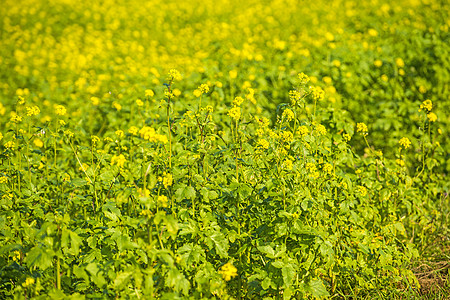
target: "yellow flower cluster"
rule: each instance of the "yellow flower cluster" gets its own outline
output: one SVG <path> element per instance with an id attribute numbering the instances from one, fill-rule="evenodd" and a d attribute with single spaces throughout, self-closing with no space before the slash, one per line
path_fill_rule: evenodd
<path id="1" fill-rule="evenodd" d="M 364 123 L 357 123 L 357 132 L 359 132 L 364 135 L 368 135 L 368 128 L 366 124 Z"/>
<path id="2" fill-rule="evenodd" d="M 12 111 L 10 120 L 12 123 L 16 123 L 16 124 L 21 122 L 22 121 L 22 117 L 17 114 L 14 111 L 13 113 Z"/>
<path id="3" fill-rule="evenodd" d="M 145 96 L 148 97 L 153 97 L 154 95 L 154 94 L 153 90 L 150 89 L 146 89 L 145 92 Z"/>
<path id="4" fill-rule="evenodd" d="M 118 154 L 120 155 L 114 155 L 111 159 L 111 165 L 117 165 L 119 167 L 123 167 L 126 161 L 126 159 L 124 155 L 122 154 Z"/>
<path id="5" fill-rule="evenodd" d="M 314 100 L 323 100 L 325 96 L 325 92 L 324 91 L 321 87 L 317 86 L 314 86 L 310 87 L 310 90 Z"/>
<path id="6" fill-rule="evenodd" d="M 139 130 L 136 126 L 132 126 L 128 129 L 128 133 L 129 133 L 133 135 L 137 135 L 139 131 Z"/>
<path id="7" fill-rule="evenodd" d="M 292 132 L 288 131 L 283 131 L 281 137 L 282 135 L 282 140 L 286 143 L 290 143 L 292 142 L 294 138 Z"/>
<path id="8" fill-rule="evenodd" d="M 258 146 L 262 148 L 263 149 L 268 149 L 270 145 L 268 141 L 265 139 L 259 139 L 258 142 Z"/>
<path id="9" fill-rule="evenodd" d="M 57 115 L 64 116 L 67 112 L 66 108 L 62 105 L 55 105 L 55 112 Z"/>
<path id="10" fill-rule="evenodd" d="M 400 139 L 399 142 L 400 146 L 404 148 L 405 149 L 409 148 L 411 144 L 411 141 L 406 137 L 404 137 Z"/>
<path id="11" fill-rule="evenodd" d="M 432 110 L 433 106 L 432 101 L 428 99 L 424 101 L 420 106 L 419 112 L 424 109 L 428 112 L 430 112 Z"/>
<path id="12" fill-rule="evenodd" d="M 165 172 L 164 172 L 162 177 L 159 177 L 158 180 L 162 182 L 164 187 L 167 189 L 167 188 L 173 184 L 173 177 L 172 175 Z"/>
<path id="13" fill-rule="evenodd" d="M 174 69 L 171 69 L 169 72 L 169 77 L 173 80 L 178 81 L 182 80 L 182 78 L 181 74 L 178 70 Z"/>
<path id="14" fill-rule="evenodd" d="M 168 205 L 168 200 L 167 196 L 163 195 L 159 195 L 157 199 L 158 205 L 162 206 L 163 207 L 167 207 Z"/>
<path id="15" fill-rule="evenodd" d="M 289 96 L 291 103 L 292 106 L 295 106 L 298 100 L 300 100 L 301 96 L 302 95 L 300 91 L 296 90 L 293 90 L 289 91 Z"/>
<path id="16" fill-rule="evenodd" d="M 307 84 L 310 80 L 310 79 L 307 75 L 302 72 L 297 75 L 300 82 L 300 84 Z"/>
<path id="17" fill-rule="evenodd" d="M 34 284 L 35 283 L 35 279 L 30 277 L 28 277 L 22 285 L 25 289 L 26 288 Z"/>
<path id="18" fill-rule="evenodd" d="M 282 119 L 287 120 L 289 122 L 294 119 L 295 116 L 293 111 L 290 109 L 288 108 L 284 110 L 282 115 Z"/>
<path id="19" fill-rule="evenodd" d="M 360 194 L 363 197 L 367 195 L 367 188 L 363 186 L 357 186 L 357 190 Z"/>
<path id="20" fill-rule="evenodd" d="M 3 184 L 8 182 L 8 177 L 7 177 L 3 175 L 1 176 L 0 177 L 0 184 Z"/>
<path id="21" fill-rule="evenodd" d="M 331 175 L 333 171 L 333 166 L 331 164 L 327 163 L 322 167 L 322 169 L 323 171 L 328 174 Z"/>
<path id="22" fill-rule="evenodd" d="M 240 119 L 241 113 L 241 108 L 238 106 L 236 106 L 232 108 L 228 111 L 228 115 L 233 119 L 236 121 L 238 121 Z"/>
<path id="23" fill-rule="evenodd" d="M 284 160 L 284 168 L 288 170 L 292 170 L 293 168 L 293 162 L 292 158 L 288 158 Z"/>
<path id="24" fill-rule="evenodd" d="M 238 275 L 236 267 L 234 267 L 231 263 L 227 263 L 221 267 L 219 271 L 225 281 L 230 281 L 232 277 L 236 277 Z"/>
<path id="25" fill-rule="evenodd" d="M 303 125 L 299 127 L 297 131 L 297 135 L 298 133 L 302 138 L 306 136 L 309 132 L 309 131 L 308 127 L 307 127 Z"/>
<path id="26" fill-rule="evenodd" d="M 38 106 L 32 106 L 30 107 L 26 107 L 27 112 L 27 116 L 34 116 L 39 114 L 40 112 L 40 110 Z"/>
<path id="27" fill-rule="evenodd" d="M 434 113 L 433 112 L 429 112 L 427 115 L 427 117 L 430 122 L 433 122 L 437 121 L 437 115 Z"/>
<path id="28" fill-rule="evenodd" d="M 144 126 L 143 128 L 139 130 L 139 133 L 142 138 L 151 142 L 159 142 L 164 144 L 168 143 L 168 139 L 166 135 L 164 135 L 158 134 L 154 128 L 148 126 Z"/>

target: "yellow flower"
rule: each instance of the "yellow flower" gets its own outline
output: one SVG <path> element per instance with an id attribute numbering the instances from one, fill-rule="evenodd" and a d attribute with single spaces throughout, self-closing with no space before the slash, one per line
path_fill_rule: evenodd
<path id="1" fill-rule="evenodd" d="M 113 102 L 112 105 L 117 111 L 119 111 L 123 108 L 122 107 L 119 103 L 115 102 Z"/>
<path id="2" fill-rule="evenodd" d="M 430 122 L 434 122 L 437 121 L 437 115 L 435 113 L 431 112 L 427 114 L 428 119 Z"/>
<path id="3" fill-rule="evenodd" d="M 317 86 L 314 86 L 310 87 L 311 92 L 314 100 L 319 100 L 319 101 L 324 99 L 325 93 L 321 87 Z"/>
<path id="4" fill-rule="evenodd" d="M 322 168 L 324 172 L 331 175 L 333 170 L 333 166 L 331 164 L 327 163 L 322 167 L 324 168 Z"/>
<path id="5" fill-rule="evenodd" d="M 300 79 L 300 84 L 306 84 L 308 83 L 310 79 L 309 79 L 308 75 L 304 74 L 306 73 L 300 72 L 302 73 L 298 73 L 298 76 L 297 74 L 299 81 Z"/>
<path id="6" fill-rule="evenodd" d="M 396 163 L 400 166 L 405 166 L 405 161 L 401 159 L 396 159 Z"/>
<path id="7" fill-rule="evenodd" d="M 208 84 L 201 84 L 198 88 L 202 94 L 208 93 L 209 92 L 209 88 Z"/>
<path id="8" fill-rule="evenodd" d="M 304 127 L 303 125 L 299 127 L 297 133 L 298 134 L 302 137 L 304 137 L 309 133 L 309 129 L 305 126 Z"/>
<path id="9" fill-rule="evenodd" d="M 22 117 L 15 113 L 16 112 L 11 112 L 11 116 L 10 121 L 13 123 L 20 123 L 22 121 Z"/>
<path id="10" fill-rule="evenodd" d="M 95 146 L 100 140 L 101 139 L 97 136 L 93 135 L 91 137 L 92 144 Z"/>
<path id="11" fill-rule="evenodd" d="M 347 133 L 344 133 L 343 136 L 345 140 L 346 142 L 347 140 L 347 142 L 351 140 L 351 136 Z"/>
<path id="12" fill-rule="evenodd" d="M 111 165 L 116 165 L 120 167 L 123 167 L 126 161 L 126 159 L 123 154 L 119 154 L 121 155 L 114 155 L 111 159 Z"/>
<path id="13" fill-rule="evenodd" d="M 9 141 L 5 143 L 4 146 L 5 148 L 12 149 L 16 146 L 15 145 L 14 141 Z"/>
<path id="14" fill-rule="evenodd" d="M 367 135 L 368 133 L 368 129 L 366 124 L 364 123 L 357 123 L 357 132 L 361 132 L 363 135 Z"/>
<path id="15" fill-rule="evenodd" d="M 94 96 L 90 98 L 91 101 L 94 106 L 98 106 L 100 103 L 100 99 L 97 97 Z"/>
<path id="16" fill-rule="evenodd" d="M 145 92 L 145 96 L 148 97 L 153 97 L 154 95 L 154 94 L 153 90 L 150 89 L 146 89 Z"/>
<path id="17" fill-rule="evenodd" d="M 290 109 L 288 108 L 283 111 L 282 118 L 287 120 L 288 122 L 294 119 L 294 112 Z"/>
<path id="18" fill-rule="evenodd" d="M 237 96 L 239 97 L 235 97 L 235 99 L 233 101 L 233 105 L 238 106 L 239 106 L 243 103 L 244 99 L 244 98 Z"/>
<path id="19" fill-rule="evenodd" d="M 282 137 L 283 141 L 287 143 L 291 143 L 293 140 L 293 136 L 292 132 L 288 131 L 283 131 L 282 133 Z"/>
<path id="20" fill-rule="evenodd" d="M 140 131 L 139 129 L 139 133 L 143 139 L 148 140 L 151 142 L 160 142 L 165 144 L 168 142 L 168 138 L 164 135 L 163 135 L 156 133 L 155 129 L 147 126 L 144 126 Z"/>
<path id="21" fill-rule="evenodd" d="M 241 115 L 241 111 L 240 107 L 236 106 L 232 108 L 228 111 L 228 115 L 233 119 L 236 121 L 238 121 L 239 120 Z"/>
<path id="22" fill-rule="evenodd" d="M 289 97 L 291 101 L 291 104 L 294 106 L 301 97 L 301 93 L 297 90 L 292 90 L 290 91 L 289 92 Z"/>
<path id="23" fill-rule="evenodd" d="M 396 62 L 397 67 L 402 68 L 405 66 L 404 61 L 403 62 L 402 58 L 396 58 L 395 62 Z"/>
<path id="24" fill-rule="evenodd" d="M 259 146 L 264 149 L 268 149 L 270 145 L 268 141 L 264 139 L 259 139 L 258 143 L 258 147 Z"/>
<path id="25" fill-rule="evenodd" d="M 6 109 L 2 103 L 0 103 L 0 115 L 4 115 L 6 113 Z"/>
<path id="26" fill-rule="evenodd" d="M 69 174 L 67 173 L 66 172 L 63 176 L 63 180 L 66 181 L 70 181 L 71 178 Z"/>
<path id="27" fill-rule="evenodd" d="M 170 76 L 173 80 L 180 81 L 182 78 L 181 74 L 178 70 L 174 69 L 171 69 L 169 72 L 169 78 Z"/>
<path id="28" fill-rule="evenodd" d="M 40 112 L 40 110 L 38 106 L 33 106 L 31 107 L 26 107 L 27 112 L 27 116 L 34 116 L 39 114 Z"/>
<path id="29" fill-rule="evenodd" d="M 157 199 L 158 205 L 159 205 L 163 207 L 167 207 L 168 205 L 168 198 L 164 195 L 160 195 L 160 197 L 159 195 Z"/>
<path id="30" fill-rule="evenodd" d="M 378 59 L 374 61 L 374 65 L 378 68 L 382 66 L 383 64 L 384 63 L 380 60 Z"/>
<path id="31" fill-rule="evenodd" d="M 332 78 L 328 76 L 324 76 L 322 79 L 324 83 L 329 84 L 333 83 L 332 82 Z"/>
<path id="32" fill-rule="evenodd" d="M 363 197 L 367 195 L 367 188 L 363 186 L 359 186 L 357 188 L 359 193 L 360 193 L 362 197 L 363 195 Z"/>
<path id="33" fill-rule="evenodd" d="M 0 177 L 0 182 L 1 184 L 9 182 L 8 181 L 8 177 L 7 177 L 3 175 L 1 176 Z"/>
<path id="34" fill-rule="evenodd" d="M 368 34 L 373 37 L 376 37 L 378 34 L 377 30 L 376 30 L 372 28 L 368 30 Z"/>
<path id="35" fill-rule="evenodd" d="M 139 131 L 139 129 L 135 126 L 131 126 L 128 131 L 129 133 L 133 135 L 137 135 Z"/>
<path id="36" fill-rule="evenodd" d="M 315 127 L 315 131 L 320 135 L 325 135 L 327 132 L 326 127 L 320 124 L 316 124 Z"/>
<path id="37" fill-rule="evenodd" d="M 34 278 L 28 277 L 22 285 L 22 286 L 26 288 L 27 287 L 34 284 L 35 281 Z"/>
<path id="38" fill-rule="evenodd" d="M 227 264 L 223 265 L 219 271 L 225 281 L 230 281 L 232 277 L 236 277 L 238 275 L 236 267 L 235 267 L 230 263 L 225 263 Z"/>
<path id="39" fill-rule="evenodd" d="M 35 138 L 33 142 L 35 146 L 40 148 L 43 147 L 44 144 L 42 140 L 38 138 Z"/>
<path id="40" fill-rule="evenodd" d="M 431 111 L 433 107 L 432 102 L 432 101 L 428 99 L 424 101 L 420 106 L 419 112 L 423 109 L 427 110 L 429 112 Z"/>
<path id="41" fill-rule="evenodd" d="M 231 70 L 230 72 L 229 70 L 229 75 L 231 79 L 233 79 L 237 78 L 237 76 L 238 74 L 236 70 Z"/>
<path id="42" fill-rule="evenodd" d="M 202 93 L 199 89 L 195 89 L 193 93 L 196 98 L 197 96 L 197 98 L 201 96 L 202 94 Z"/>
<path id="43" fill-rule="evenodd" d="M 116 137 L 123 138 L 125 134 L 124 133 L 122 130 L 118 130 L 114 132 L 116 133 L 115 134 L 118 136 Z"/>
<path id="44" fill-rule="evenodd" d="M 400 146 L 401 146 L 405 149 L 409 148 L 411 144 L 411 141 L 406 137 L 404 137 L 400 139 L 399 142 Z"/>
<path id="45" fill-rule="evenodd" d="M 423 86 L 419 86 L 418 91 L 422 94 L 426 93 L 427 91 L 427 89 Z"/>
<path id="46" fill-rule="evenodd" d="M 284 165 L 287 170 L 292 170 L 293 168 L 293 160 L 289 159 L 287 159 L 284 161 Z"/>
<path id="47" fill-rule="evenodd" d="M 25 100 L 24 97 L 20 96 L 18 96 L 18 104 L 21 105 L 25 104 Z"/>
<path id="48" fill-rule="evenodd" d="M 3 138 L 3 135 L 0 131 L 0 142 Z"/>
<path id="49" fill-rule="evenodd" d="M 387 75 L 383 74 L 381 77 L 381 80 L 385 82 L 387 82 L 389 79 Z"/>
<path id="50" fill-rule="evenodd" d="M 137 106 L 142 107 L 144 104 L 144 102 L 140 99 L 138 99 L 135 101 Z"/>
<path id="51" fill-rule="evenodd" d="M 317 169 L 315 164 L 310 162 L 308 163 L 306 163 L 305 168 L 308 172 L 312 173 L 316 172 Z"/>
<path id="52" fill-rule="evenodd" d="M 181 90 L 177 89 L 176 87 L 173 91 L 173 95 L 176 97 L 178 97 L 182 94 Z"/>
<path id="53" fill-rule="evenodd" d="M 55 108 L 55 113 L 58 115 L 64 116 L 66 113 L 67 112 L 65 107 L 62 105 L 56 105 Z"/>
<path id="54" fill-rule="evenodd" d="M 341 62 L 338 60 L 333 60 L 332 63 L 335 67 L 339 68 L 341 66 Z"/>
<path id="55" fill-rule="evenodd" d="M 164 186 L 166 189 L 173 184 L 173 176 L 170 174 L 164 173 L 163 175 L 162 182 Z"/>

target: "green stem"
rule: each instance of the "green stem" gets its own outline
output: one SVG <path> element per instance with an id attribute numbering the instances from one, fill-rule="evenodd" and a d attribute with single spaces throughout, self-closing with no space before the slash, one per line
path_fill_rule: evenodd
<path id="1" fill-rule="evenodd" d="M 56 259 L 56 279 L 57 289 L 60 290 L 61 288 L 61 284 L 60 267 L 60 260 L 58 256 Z"/>

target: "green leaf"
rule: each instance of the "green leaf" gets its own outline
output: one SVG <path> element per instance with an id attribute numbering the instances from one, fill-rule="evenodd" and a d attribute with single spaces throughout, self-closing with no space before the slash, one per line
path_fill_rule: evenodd
<path id="1" fill-rule="evenodd" d="M 279 257 L 284 254 L 286 250 L 286 246 L 284 245 L 282 245 L 278 248 L 280 249 L 274 250 L 270 245 L 266 245 L 264 246 L 258 246 L 257 249 L 261 252 L 265 254 L 270 258 L 274 259 Z"/>
<path id="2" fill-rule="evenodd" d="M 114 280 L 114 281 L 113 285 L 115 289 L 121 289 L 127 284 L 133 273 L 134 272 L 120 272 Z"/>
<path id="3" fill-rule="evenodd" d="M 326 289 L 321 279 L 314 279 L 305 284 L 305 290 L 310 293 L 313 297 L 320 298 L 329 297 L 330 295 Z"/>
<path id="4" fill-rule="evenodd" d="M 167 274 L 166 281 L 167 286 L 174 288 L 175 291 L 178 292 L 182 291 L 183 295 L 187 295 L 189 290 L 190 286 L 189 282 L 179 270 L 175 268 L 171 268 Z"/>
<path id="5" fill-rule="evenodd" d="M 274 262 L 273 262 L 270 264 L 276 268 L 281 268 L 285 265 L 284 262 L 283 262 L 279 260 Z"/>
<path id="6" fill-rule="evenodd" d="M 210 248 L 211 249 L 213 245 L 218 255 L 219 255 L 223 258 L 227 258 L 228 256 L 228 249 L 229 247 L 228 240 L 224 235 L 224 234 L 218 231 L 210 231 L 208 235 L 206 237 L 206 241 Z"/>
<path id="7" fill-rule="evenodd" d="M 296 272 L 294 266 L 291 264 L 285 264 L 282 268 L 282 274 L 284 285 L 285 288 L 289 288 L 292 284 L 293 279 L 296 274 Z"/>
<path id="8" fill-rule="evenodd" d="M 45 270 L 53 266 L 54 251 L 48 248 L 37 246 L 33 247 L 30 252 L 26 255 L 25 260 L 24 260 L 29 267 L 37 267 L 43 270 Z"/>

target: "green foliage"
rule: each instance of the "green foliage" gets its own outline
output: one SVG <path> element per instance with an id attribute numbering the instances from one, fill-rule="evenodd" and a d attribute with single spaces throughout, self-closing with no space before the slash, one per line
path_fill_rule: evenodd
<path id="1" fill-rule="evenodd" d="M 1 10 L 0 61 L 5 67 L 0 73 L 1 120 L 0 125 L 0 296 L 4 298 L 69 299 L 112 298 L 175 299 L 293 299 L 389 297 L 397 293 L 420 294 L 420 283 L 410 263 L 422 259 L 436 232 L 448 234 L 449 117 L 448 5 L 437 1 L 389 4 L 385 0 L 370 4 L 339 1 L 308 6 L 281 0 L 268 3 L 173 3 L 169 1 L 116 1 L 79 3 L 70 1 L 49 6 L 43 1 L 31 1 L 26 5 L 7 0 L 7 10 Z"/>

